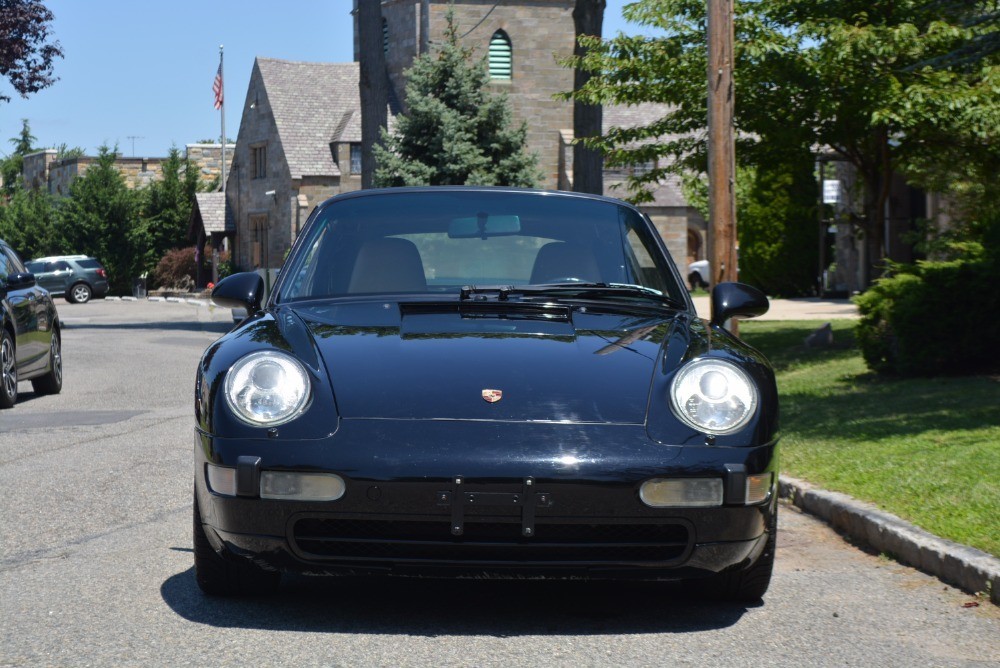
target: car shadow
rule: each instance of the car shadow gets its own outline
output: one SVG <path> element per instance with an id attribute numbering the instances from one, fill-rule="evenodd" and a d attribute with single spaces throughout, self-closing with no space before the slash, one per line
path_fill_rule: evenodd
<path id="1" fill-rule="evenodd" d="M 446 580 L 391 578 L 324 578 L 285 575 L 278 593 L 267 597 L 227 598 L 205 596 L 198 588 L 192 568 L 168 578 L 161 587 L 161 595 L 169 607 L 188 621 L 219 627 L 328 633 L 393 634 L 424 636 L 492 636 L 687 633 L 724 628 L 734 625 L 747 610 L 748 606 L 693 599 L 670 583 L 558 581 Z"/>

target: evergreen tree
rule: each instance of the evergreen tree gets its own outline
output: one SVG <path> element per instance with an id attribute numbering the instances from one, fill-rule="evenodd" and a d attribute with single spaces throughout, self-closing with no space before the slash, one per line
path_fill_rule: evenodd
<path id="1" fill-rule="evenodd" d="M 406 101 L 407 113 L 396 117 L 394 133 L 383 132 L 383 146 L 375 145 L 376 161 L 375 186 L 429 185 L 480 185 L 535 186 L 540 178 L 536 156 L 525 151 L 526 125 L 513 126 L 512 115 L 505 95 L 491 95 L 487 88 L 489 78 L 485 62 L 472 63 L 470 50 L 460 45 L 453 12 L 449 10 L 444 42 L 436 55 L 426 54 L 418 57 L 407 74 Z"/>
<path id="2" fill-rule="evenodd" d="M 3 184 L 3 192 L 9 198 L 13 196 L 16 190 L 21 188 L 23 184 L 23 157 L 34 151 L 34 143 L 37 139 L 31 134 L 30 125 L 28 119 L 22 119 L 22 128 L 18 136 L 9 140 L 14 147 L 11 155 L 0 162 L 0 178 Z"/>
<path id="3" fill-rule="evenodd" d="M 96 256 L 108 270 L 112 291 L 126 292 L 131 290 L 131 279 L 141 272 L 141 258 L 134 248 L 131 230 L 139 214 L 139 195 L 127 187 L 123 177 L 115 165 L 116 152 L 103 145 L 96 159 L 82 176 L 73 181 L 68 198 L 60 209 L 60 228 L 67 247 L 71 252 Z"/>
<path id="4" fill-rule="evenodd" d="M 141 218 L 131 232 L 131 240 L 137 254 L 136 261 L 142 272 L 152 272 L 161 258 L 170 250 L 189 245 L 188 234 L 188 225 L 195 194 L 199 188 L 197 167 L 187 158 L 182 158 L 178 149 L 172 146 L 166 161 L 162 165 L 162 179 L 152 182 L 141 194 Z"/>
<path id="5" fill-rule="evenodd" d="M 54 201 L 47 193 L 16 187 L 6 205 L 0 205 L 0 237 L 9 243 L 26 261 L 41 256 L 64 253 L 66 246 L 61 234 L 57 209 Z"/>

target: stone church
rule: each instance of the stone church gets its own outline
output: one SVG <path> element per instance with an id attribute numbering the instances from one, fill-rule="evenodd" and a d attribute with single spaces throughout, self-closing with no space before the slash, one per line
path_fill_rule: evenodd
<path id="1" fill-rule="evenodd" d="M 243 269 L 278 267 L 312 209 L 327 197 L 360 188 L 361 129 L 357 63 L 304 63 L 257 57 L 243 107 L 232 167 L 225 189 L 225 221 L 216 221 L 217 228 L 234 229 L 233 260 Z M 446 11 L 453 6 L 461 40 L 488 63 L 491 88 L 507 95 L 516 120 L 527 123 L 529 150 L 535 153 L 544 176 L 542 188 L 572 189 L 572 103 L 555 99 L 554 95 L 573 89 L 573 71 L 559 62 L 572 55 L 574 43 L 573 0 L 382 0 L 383 44 L 391 88 L 391 111 L 397 114 L 404 98 L 405 71 L 418 55 L 433 51 L 434 44 L 443 40 Z M 678 182 L 663 182 L 654 190 L 654 202 L 642 206 L 659 230 L 679 267 L 703 256 L 704 220 L 684 199 Z M 649 123 L 664 111 L 655 105 L 604 109 L 605 128 Z M 624 171 L 605 173 L 605 195 L 624 196 L 624 191 L 612 188 L 626 176 Z M 355 19 L 355 61 L 359 43 Z"/>

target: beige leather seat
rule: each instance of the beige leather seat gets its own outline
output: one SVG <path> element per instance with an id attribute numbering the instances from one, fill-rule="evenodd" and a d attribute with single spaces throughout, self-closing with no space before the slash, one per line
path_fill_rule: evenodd
<path id="1" fill-rule="evenodd" d="M 363 293 L 424 292 L 427 288 L 422 261 L 416 246 L 409 240 L 394 238 L 384 238 L 365 242 L 359 250 L 348 286 L 348 293 Z"/>
<path id="2" fill-rule="evenodd" d="M 601 273 L 597 262 L 592 251 L 581 245 L 562 242 L 552 242 L 542 247 L 536 257 L 531 275 L 530 282 L 534 284 L 557 282 L 566 279 L 577 279 L 583 282 L 601 282 Z"/>

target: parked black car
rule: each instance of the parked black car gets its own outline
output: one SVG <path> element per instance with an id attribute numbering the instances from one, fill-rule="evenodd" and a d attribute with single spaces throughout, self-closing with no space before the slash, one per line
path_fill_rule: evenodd
<path id="1" fill-rule="evenodd" d="M 723 329 L 725 320 L 766 312 L 768 300 L 752 287 L 727 282 L 714 288 L 712 320 L 699 320 L 680 276 L 649 219 L 632 206 L 610 198 L 503 188 L 428 188 L 360 191 L 336 197 L 317 207 L 293 248 L 266 305 L 261 305 L 262 281 L 256 274 L 236 274 L 219 283 L 212 296 L 220 307 L 245 307 L 250 317 L 207 349 L 196 372 L 194 555 L 198 585 L 209 594 L 260 592 L 276 587 L 281 571 L 327 574 L 443 575 L 461 577 L 567 577 L 687 580 L 703 591 L 733 599 L 757 600 L 768 588 L 775 553 L 778 411 L 774 374 L 765 357 Z"/>
<path id="2" fill-rule="evenodd" d="M 96 258 L 83 255 L 67 255 L 38 258 L 27 263 L 27 269 L 36 276 L 37 283 L 53 294 L 62 296 L 70 303 L 86 303 L 92 298 L 104 298 L 109 290 L 107 271 Z"/>
<path id="3" fill-rule="evenodd" d="M 14 407 L 18 397 L 18 382 L 31 380 L 34 391 L 40 394 L 56 394 L 62 390 L 61 327 L 56 309 L 47 291 L 37 285 L 34 275 L 28 272 L 17 253 L 0 239 L 0 409 Z"/>

